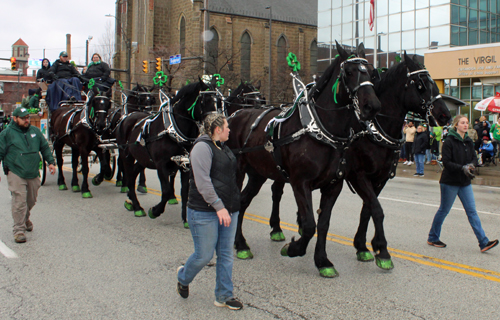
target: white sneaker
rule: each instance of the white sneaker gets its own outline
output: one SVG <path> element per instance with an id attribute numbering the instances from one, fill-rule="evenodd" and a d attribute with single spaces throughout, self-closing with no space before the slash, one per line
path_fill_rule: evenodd
<path id="1" fill-rule="evenodd" d="M 410 161 L 406 164 L 409 166 L 413 164 L 413 163 L 414 162 Z"/>
<path id="2" fill-rule="evenodd" d="M 408 161 L 406 161 L 402 164 L 405 165 L 409 164 L 408 163 Z"/>
<path id="3" fill-rule="evenodd" d="M 426 162 L 424 163 L 426 164 L 430 164 L 430 162 L 428 161 Z"/>

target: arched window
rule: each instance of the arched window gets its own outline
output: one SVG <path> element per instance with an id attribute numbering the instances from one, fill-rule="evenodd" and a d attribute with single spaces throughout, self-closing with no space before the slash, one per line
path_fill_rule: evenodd
<path id="1" fill-rule="evenodd" d="M 317 73 L 317 58 L 318 52 L 317 41 L 315 40 L 312 41 L 310 48 L 310 72 L 311 76 Z"/>
<path id="2" fill-rule="evenodd" d="M 286 61 L 287 53 L 287 44 L 286 40 L 284 36 L 281 36 L 278 41 L 277 46 L 277 61 L 278 71 L 281 72 L 286 72 L 287 70 L 287 59 Z"/>
<path id="3" fill-rule="evenodd" d="M 251 40 L 250 36 L 247 31 L 242 35 L 241 40 L 241 76 L 242 80 L 247 81 L 251 80 L 250 79 L 251 55 Z"/>
<path id="4" fill-rule="evenodd" d="M 185 55 L 185 45 L 186 27 L 185 18 L 183 17 L 181 17 L 180 24 L 180 53 L 182 57 L 183 59 Z"/>
<path id="5" fill-rule="evenodd" d="M 206 68 L 207 68 L 206 73 L 212 75 L 218 73 L 218 54 L 219 38 L 218 33 L 213 27 L 209 29 L 213 33 L 213 37 L 207 44 L 207 55 L 208 53 Z"/>

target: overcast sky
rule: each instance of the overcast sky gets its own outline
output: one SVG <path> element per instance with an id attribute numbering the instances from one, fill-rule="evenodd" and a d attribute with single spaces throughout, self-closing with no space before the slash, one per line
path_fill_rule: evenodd
<path id="1" fill-rule="evenodd" d="M 71 59 L 80 64 L 85 64 L 86 41 L 90 35 L 94 37 L 90 42 L 89 55 L 98 50 L 99 40 L 103 38 L 107 22 L 114 30 L 115 18 L 104 16 L 108 14 L 115 15 L 115 0 L 87 0 L 83 1 L 73 0 L 0 0 L 0 58 L 11 58 L 12 46 L 20 37 L 29 47 L 30 59 L 42 59 L 45 48 L 45 57 L 52 62 L 57 59 L 60 52 L 66 49 L 66 34 L 71 34 L 72 52 Z M 0 60 L 0 69 L 11 67 L 9 62 Z"/>

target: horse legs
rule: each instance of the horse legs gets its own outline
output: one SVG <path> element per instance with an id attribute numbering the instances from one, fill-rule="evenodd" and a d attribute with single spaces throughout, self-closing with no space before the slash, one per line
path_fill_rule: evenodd
<path id="1" fill-rule="evenodd" d="M 241 193 L 241 202 L 236 233 L 235 238 L 235 247 L 237 251 L 237 257 L 240 259 L 250 259 L 254 257 L 250 249 L 242 232 L 242 226 L 245 212 L 254 197 L 256 196 L 267 179 L 268 178 L 255 174 L 248 174 L 248 180 L 247 184 Z"/>
<path id="2" fill-rule="evenodd" d="M 63 164 L 64 162 L 62 152 L 64 145 L 65 144 L 59 141 L 60 140 L 55 140 L 53 144 L 53 147 L 55 151 L 57 164 L 58 168 L 58 181 L 57 183 L 59 187 L 59 190 L 66 190 L 68 189 L 65 183 L 65 181 L 63 173 Z"/>
<path id="3" fill-rule="evenodd" d="M 284 241 L 285 237 L 280 226 L 280 202 L 282 197 L 285 184 L 284 182 L 274 181 L 271 188 L 272 192 L 272 200 L 273 202 L 271 216 L 269 222 L 272 229 L 270 234 L 271 240 L 276 241 Z"/>
<path id="4" fill-rule="evenodd" d="M 137 190 L 138 191 L 142 193 L 147 193 L 148 191 L 146 185 L 145 169 L 139 173 L 139 181 L 138 185 Z"/>
<path id="5" fill-rule="evenodd" d="M 190 173 L 188 172 L 184 172 L 182 169 L 181 174 L 181 189 L 182 215 L 181 213 L 183 223 L 185 228 L 189 228 L 189 225 L 187 221 L 187 206 L 189 190 L 189 177 Z M 175 193 L 173 187 L 173 183 L 175 180 L 175 173 L 174 175 L 170 175 L 170 183 L 172 187 L 171 190 L 175 200 L 177 201 L 175 198 Z M 169 203 L 173 199 L 168 199 Z"/>
<path id="6" fill-rule="evenodd" d="M 383 210 L 377 196 L 381 191 L 383 186 L 375 190 L 371 182 L 365 177 L 359 174 L 358 177 L 353 185 L 354 188 L 362 199 L 364 203 L 359 229 L 356 235 L 357 237 L 359 233 L 359 239 L 355 239 L 355 245 L 360 243 L 362 238 L 361 233 L 366 234 L 367 224 L 371 215 L 375 228 L 375 235 L 371 242 L 373 250 L 376 253 L 375 257 L 377 266 L 385 270 L 390 270 L 394 268 L 394 265 L 387 249 L 387 239 L 386 241 L 383 225 L 384 215 Z M 360 255 L 358 252 L 358 260 Z"/>
<path id="7" fill-rule="evenodd" d="M 162 194 L 160 202 L 153 207 L 149 209 L 148 214 L 151 219 L 154 219 L 160 216 L 164 212 L 166 203 L 167 203 L 168 199 L 172 192 L 170 187 L 169 176 L 170 174 L 169 169 L 173 169 L 168 167 L 166 163 L 162 163 L 157 166 L 157 171 L 158 177 L 160 181 Z"/>
<path id="8" fill-rule="evenodd" d="M 317 240 L 314 257 L 316 267 L 318 268 L 321 276 L 331 278 L 338 276 L 338 273 L 329 259 L 328 259 L 326 251 L 326 241 L 331 219 L 331 215 L 333 207 L 343 187 L 343 181 L 341 181 L 331 184 L 326 187 L 321 189 L 321 194 L 320 207 L 318 211 L 317 236 Z"/>
<path id="9" fill-rule="evenodd" d="M 79 159 L 80 153 L 78 148 L 72 148 L 72 179 L 71 184 L 73 193 L 74 192 L 80 192 L 81 190 L 79 185 L 78 176 L 78 171 Z"/>
<path id="10" fill-rule="evenodd" d="M 123 182 L 123 176 L 124 178 L 123 169 L 123 163 L 122 156 L 119 155 L 117 161 L 117 166 L 116 183 L 116 187 L 121 187 L 124 185 Z"/>
<path id="11" fill-rule="evenodd" d="M 144 169 L 140 164 L 135 162 L 135 159 L 130 155 L 126 157 L 120 154 L 120 157 L 123 158 L 124 180 L 122 181 L 125 183 L 123 188 L 128 188 L 127 194 L 129 199 L 125 201 L 124 205 L 126 209 L 130 211 L 134 211 L 134 215 L 137 217 L 141 217 L 146 215 L 145 210 L 141 206 L 137 198 L 135 190 L 135 184 L 136 178 L 140 171 Z"/>
<path id="12" fill-rule="evenodd" d="M 100 185 L 103 181 L 104 179 L 109 180 L 112 178 L 111 176 L 110 155 L 109 151 L 107 150 L 102 150 L 101 148 L 97 148 L 95 151 L 100 161 L 100 171 L 92 180 L 92 184 L 96 186 Z"/>
<path id="13" fill-rule="evenodd" d="M 81 190 L 83 199 L 84 198 L 91 198 L 93 197 L 89 189 L 88 181 L 89 167 L 88 159 L 89 153 L 87 150 L 80 150 L 81 159 L 82 165 L 82 172 L 83 178 Z"/>
<path id="14" fill-rule="evenodd" d="M 293 237 L 291 242 L 283 247 L 281 250 L 281 255 L 290 257 L 303 256 L 305 255 L 308 244 L 314 235 L 316 230 L 316 224 L 314 218 L 312 206 L 312 190 L 306 185 L 307 181 L 303 181 L 297 184 L 292 184 L 292 186 L 302 223 L 302 227 L 303 233 L 299 240 L 295 241 Z"/>
<path id="15" fill-rule="evenodd" d="M 174 205 L 179 203 L 178 202 L 175 195 L 175 178 L 178 170 L 174 171 L 169 177 L 170 188 L 171 188 L 172 193 L 170 197 L 169 196 L 168 204 Z M 181 184 L 182 182 L 182 174 L 183 170 L 181 173 Z M 183 216 L 183 221 L 185 221 L 185 216 Z M 189 179 L 189 174 L 188 176 L 188 181 Z M 182 191 L 181 189 L 181 193 L 182 195 Z"/>

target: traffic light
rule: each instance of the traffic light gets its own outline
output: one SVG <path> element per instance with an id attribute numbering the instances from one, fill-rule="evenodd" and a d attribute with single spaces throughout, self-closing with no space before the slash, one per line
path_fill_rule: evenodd
<path id="1" fill-rule="evenodd" d="M 149 61 L 145 60 L 143 62 L 143 71 L 144 73 L 148 73 L 148 62 Z"/>
<path id="2" fill-rule="evenodd" d="M 162 71 L 162 58 L 156 58 L 156 70 L 158 71 Z"/>
<path id="3" fill-rule="evenodd" d="M 16 58 L 15 57 L 11 57 L 10 59 L 11 65 L 11 70 L 17 70 Z"/>

